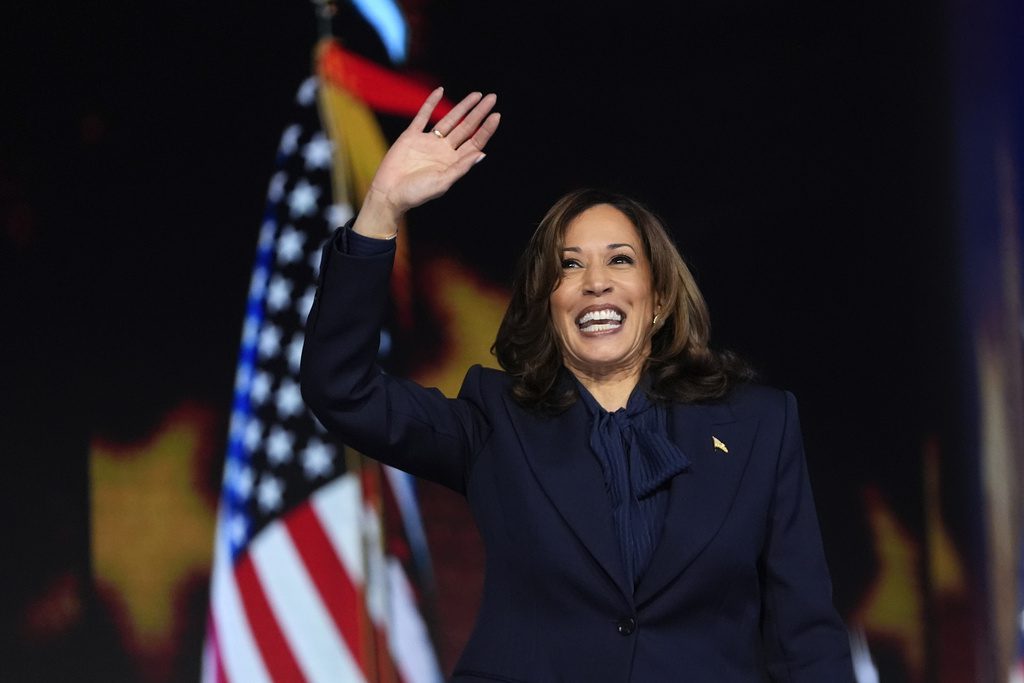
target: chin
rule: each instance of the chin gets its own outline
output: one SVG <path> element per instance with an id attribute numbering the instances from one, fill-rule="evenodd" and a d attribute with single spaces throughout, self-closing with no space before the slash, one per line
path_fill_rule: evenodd
<path id="1" fill-rule="evenodd" d="M 578 353 L 573 355 L 573 366 L 590 371 L 594 374 L 600 374 L 618 369 L 629 368 L 635 366 L 640 368 L 643 359 L 627 352 L 607 352 L 609 353 L 591 354 Z"/>

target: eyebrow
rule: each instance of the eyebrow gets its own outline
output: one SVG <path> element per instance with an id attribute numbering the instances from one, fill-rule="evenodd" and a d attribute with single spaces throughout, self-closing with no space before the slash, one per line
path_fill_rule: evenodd
<path id="1" fill-rule="evenodd" d="M 631 244 L 627 243 L 614 243 L 607 245 L 606 249 L 613 250 L 622 247 L 627 247 L 636 252 L 636 250 Z M 569 247 L 563 247 L 561 251 L 566 251 L 578 253 L 582 253 L 582 248 L 574 246 Z"/>

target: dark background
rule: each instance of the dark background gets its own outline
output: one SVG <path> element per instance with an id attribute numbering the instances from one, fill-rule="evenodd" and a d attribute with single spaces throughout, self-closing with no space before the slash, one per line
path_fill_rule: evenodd
<path id="1" fill-rule="evenodd" d="M 633 194 L 653 207 L 670 225 L 710 304 L 716 346 L 737 349 L 758 367 L 765 382 L 793 390 L 798 398 L 838 607 L 850 616 L 877 569 L 861 504 L 867 487 L 880 491 L 913 534 L 922 534 L 922 450 L 929 440 L 941 454 L 944 516 L 971 570 L 972 591 L 980 589 L 976 460 L 971 456 L 970 373 L 965 357 L 955 217 L 953 11 L 935 3 L 591 2 L 446 2 L 407 4 L 415 31 L 410 69 L 444 85 L 453 99 L 474 88 L 498 92 L 503 121 L 486 160 L 444 199 L 415 213 L 411 244 L 422 253 L 451 253 L 503 287 L 518 252 L 548 205 L 571 188 L 594 185 Z M 126 440 L 148 433 L 166 411 L 187 399 L 223 406 L 225 424 L 252 257 L 275 149 L 297 86 L 309 73 L 317 29 L 310 3 L 38 3 L 3 10 L 0 152 L 0 297 L 3 497 L 11 528 L 4 565 L 6 642 L 17 643 L 16 616 L 45 576 L 73 566 L 89 594 L 88 449 L 91 438 Z M 88 610 L 77 631 L 52 649 L 28 647 L 29 657 L 117 651 L 101 612 Z M 334 29 L 365 55 L 383 57 L 353 13 L 343 11 Z M 910 680 L 881 642 L 879 660 L 891 680 Z M 983 611 L 979 604 L 963 625 L 966 658 L 979 646 L 967 630 Z M 212 463 L 208 494 L 215 497 L 219 465 Z"/>

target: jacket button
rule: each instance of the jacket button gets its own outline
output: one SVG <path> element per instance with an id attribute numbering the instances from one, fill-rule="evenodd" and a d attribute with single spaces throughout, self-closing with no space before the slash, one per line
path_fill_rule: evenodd
<path id="1" fill-rule="evenodd" d="M 636 630 L 636 620 L 632 617 L 624 617 L 617 622 L 617 630 L 620 635 L 627 636 L 631 635 Z"/>

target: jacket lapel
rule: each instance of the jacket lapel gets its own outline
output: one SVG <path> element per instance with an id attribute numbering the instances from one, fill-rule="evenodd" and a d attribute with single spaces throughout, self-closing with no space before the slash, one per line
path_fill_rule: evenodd
<path id="1" fill-rule="evenodd" d="M 564 413 L 553 418 L 538 417 L 525 413 L 506 396 L 509 412 L 519 437 L 521 448 L 534 475 L 546 496 L 581 542 L 627 599 L 632 599 L 632 586 L 628 586 L 613 523 L 610 503 L 599 462 L 589 449 L 589 418 L 585 407 L 579 399 Z"/>
<path id="2" fill-rule="evenodd" d="M 653 597 L 688 566 L 718 532 L 731 506 L 749 457 L 757 425 L 756 418 L 736 422 L 727 406 L 674 405 L 671 409 L 668 427 L 670 437 L 690 459 L 692 466 L 672 479 L 669 502 L 661 539 L 648 566 L 637 587 L 635 598 L 638 608 Z M 716 448 L 714 439 L 718 439 L 720 447 Z"/>

